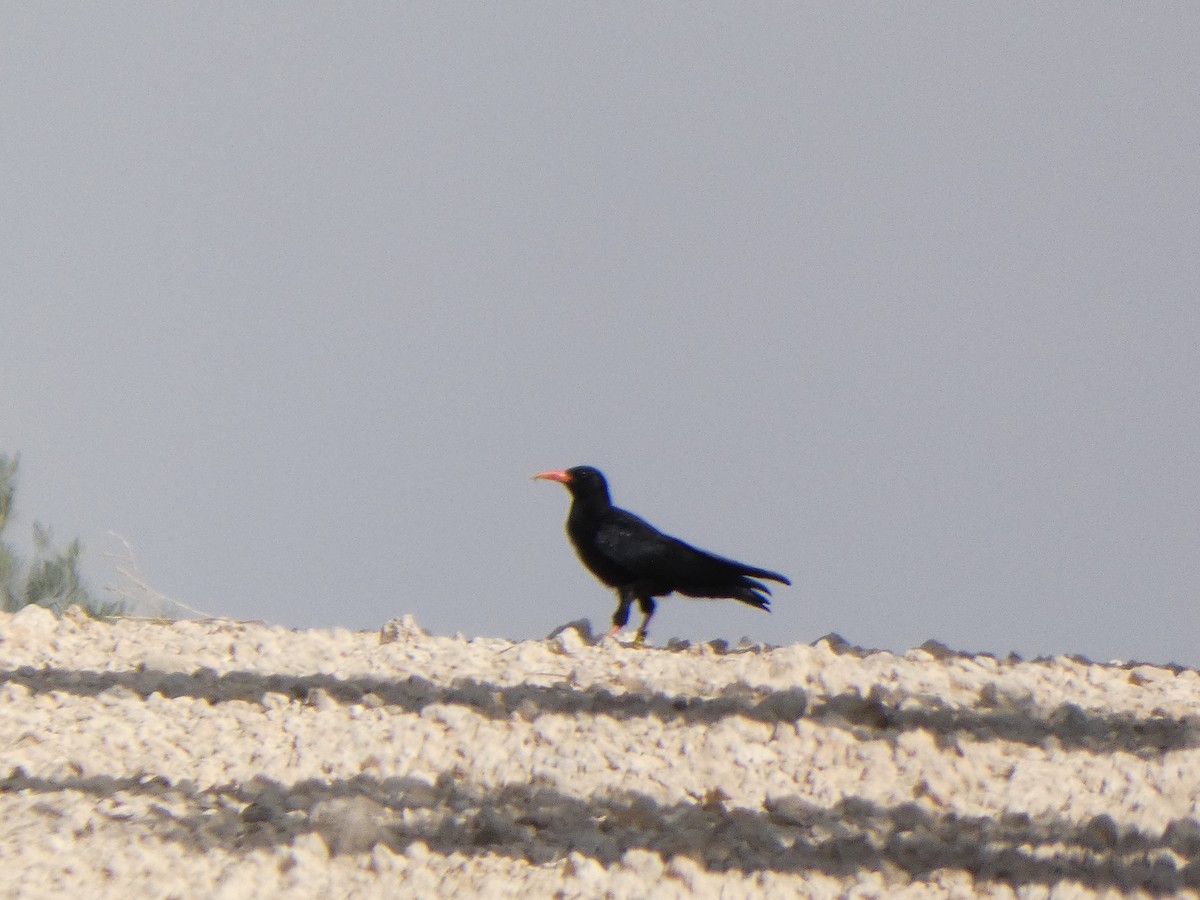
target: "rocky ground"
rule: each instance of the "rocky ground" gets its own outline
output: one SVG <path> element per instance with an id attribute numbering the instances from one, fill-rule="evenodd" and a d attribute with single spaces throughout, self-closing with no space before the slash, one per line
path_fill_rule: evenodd
<path id="1" fill-rule="evenodd" d="M 840 897 L 1179 895 L 1200 887 L 1200 676 L 1192 669 L 1097 664 L 1065 657 L 1032 661 L 957 654 L 935 644 L 900 655 L 858 650 L 834 638 L 791 647 L 696 645 L 641 650 L 593 640 L 583 625 L 538 642 L 430 637 L 406 618 L 375 632 L 303 631 L 232 621 L 102 622 L 30 608 L 0 621 L 0 895 L 15 897 L 229 897 L 526 897 L 817 896 Z"/>

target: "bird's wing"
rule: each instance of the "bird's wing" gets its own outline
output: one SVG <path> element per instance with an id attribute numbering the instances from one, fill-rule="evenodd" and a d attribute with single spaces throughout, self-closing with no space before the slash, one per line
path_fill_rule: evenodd
<path id="1" fill-rule="evenodd" d="M 732 581 L 769 592 L 765 585 L 742 582 L 740 576 L 754 576 L 791 584 L 786 577 L 707 552 L 661 532 L 639 517 L 624 510 L 614 508 L 599 528 L 596 535 L 596 546 L 608 558 L 617 563 L 633 577 L 663 582 L 679 589 L 691 587 L 726 585 Z"/>
<path id="2" fill-rule="evenodd" d="M 682 543 L 662 533 L 636 515 L 614 508 L 597 529 L 595 540 L 596 548 L 606 557 L 618 565 L 633 578 L 657 577 L 669 574 L 674 567 L 671 562 L 679 555 L 678 546 Z"/>

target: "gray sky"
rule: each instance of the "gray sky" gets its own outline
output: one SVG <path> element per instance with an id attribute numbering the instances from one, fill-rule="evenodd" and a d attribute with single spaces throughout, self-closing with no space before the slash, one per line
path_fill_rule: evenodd
<path id="1" fill-rule="evenodd" d="M 810 641 L 832 630 L 859 644 L 903 649 L 932 637 L 964 649 L 1200 662 L 1200 5 L 1190 4 L 213 4 L 6 4 L 0 38 L 3 306 L 0 450 L 22 453 L 18 534 L 36 518 L 85 543 L 94 588 L 112 581 L 110 528 L 131 539 L 154 586 L 208 612 L 302 626 L 371 627 L 408 611 L 433 632 L 534 637 L 583 615 L 604 626 L 615 601 L 575 560 L 562 531 L 568 494 L 531 473 L 588 462 L 607 472 L 616 501 L 696 545 L 790 574 L 770 617 L 741 604 L 667 600 L 650 636 Z"/>

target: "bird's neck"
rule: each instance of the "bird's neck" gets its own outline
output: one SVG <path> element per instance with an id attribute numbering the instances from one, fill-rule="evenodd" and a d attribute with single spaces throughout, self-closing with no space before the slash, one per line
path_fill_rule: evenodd
<path id="1" fill-rule="evenodd" d="M 574 495 L 569 515 L 570 519 L 583 520 L 592 520 L 613 507 L 607 490 L 601 490 L 582 495 Z"/>

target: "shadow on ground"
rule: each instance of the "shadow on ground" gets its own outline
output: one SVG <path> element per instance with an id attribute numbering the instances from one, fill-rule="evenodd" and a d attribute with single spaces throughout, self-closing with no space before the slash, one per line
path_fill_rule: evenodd
<path id="1" fill-rule="evenodd" d="M 802 689 L 768 690 L 735 685 L 711 697 L 692 697 L 654 692 L 619 692 L 597 686 L 575 687 L 565 681 L 552 685 L 503 685 L 463 678 L 442 686 L 421 677 L 341 679 L 330 675 L 266 675 L 242 670 L 221 674 L 207 668 L 188 673 L 153 671 L 99 671 L 24 667 L 0 672 L 0 685 L 18 685 L 34 693 L 58 691 L 92 698 L 115 690 L 145 699 L 155 692 L 167 698 L 189 697 L 216 704 L 235 700 L 263 705 L 272 694 L 291 702 L 369 703 L 415 714 L 433 704 L 460 706 L 492 719 L 531 718 L 544 714 L 591 714 L 621 720 L 654 717 L 668 723 L 709 724 L 732 715 L 769 723 L 805 721 L 846 729 L 862 739 L 887 738 L 909 730 L 925 730 L 943 742 L 961 739 L 1002 740 L 1041 746 L 1053 738 L 1062 749 L 1107 753 L 1120 751 L 1149 756 L 1200 745 L 1200 719 L 1193 717 L 1147 716 L 1087 710 L 1068 702 L 1046 711 L 1031 701 L 1011 698 L 993 689 L 981 691 L 974 707 L 952 706 L 936 696 L 916 696 L 874 687 L 866 696 L 857 692 L 811 697 Z"/>
<path id="2" fill-rule="evenodd" d="M 877 870 L 900 880 L 921 880 L 940 869 L 964 870 L 978 882 L 1000 882 L 1014 887 L 1075 882 L 1094 890 L 1143 891 L 1162 897 L 1200 886 L 1200 824 L 1189 818 L 1172 822 L 1162 834 L 1149 834 L 1100 816 L 1082 825 L 1058 819 L 1012 814 L 997 819 L 939 814 L 915 802 L 888 807 L 850 796 L 832 808 L 815 807 L 798 797 L 770 798 L 759 811 L 728 807 L 719 795 L 666 805 L 640 793 L 624 792 L 583 800 L 543 786 L 511 785 L 492 790 L 463 789 L 449 773 L 433 784 L 406 778 L 379 779 L 363 776 L 329 782 L 310 780 L 288 785 L 260 778 L 244 785 L 227 785 L 196 791 L 187 783 L 173 785 L 161 777 L 41 779 L 16 771 L 0 782 L 0 793 L 21 791 L 50 795 L 66 792 L 144 799 L 142 813 L 119 812 L 120 825 L 186 844 L 198 852 L 220 849 L 235 853 L 290 844 L 298 835 L 317 832 L 333 853 L 361 853 L 381 843 L 400 854 L 419 841 L 438 854 L 495 854 L 546 865 L 576 852 L 608 866 L 632 849 L 646 850 L 666 860 L 684 855 L 711 872 L 821 873 L 842 878 Z"/>

